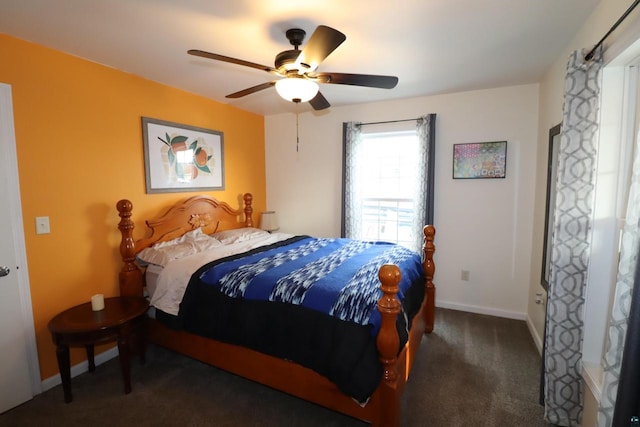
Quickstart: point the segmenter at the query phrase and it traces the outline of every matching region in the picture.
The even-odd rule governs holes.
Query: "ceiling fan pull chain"
[[[299,125],[298,121],[299,115],[299,111],[296,111],[296,152],[299,152]]]

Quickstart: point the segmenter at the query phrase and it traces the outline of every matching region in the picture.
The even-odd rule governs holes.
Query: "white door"
[[[11,87],[0,83],[0,414],[30,399],[40,391],[39,371],[27,270],[26,257],[17,170],[17,162],[11,94]]]

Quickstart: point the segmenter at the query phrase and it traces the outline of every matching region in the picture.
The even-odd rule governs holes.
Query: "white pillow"
[[[246,241],[255,237],[267,235],[269,234],[267,231],[256,228],[248,227],[243,228],[228,230],[223,231],[212,234],[211,236],[219,241],[224,244],[231,244]]]
[[[154,264],[164,266],[171,261],[203,251],[212,248],[221,246],[223,244],[216,239],[203,233],[200,227],[185,234],[178,238],[168,241],[158,243],[139,252],[136,256],[137,261],[142,265]]]

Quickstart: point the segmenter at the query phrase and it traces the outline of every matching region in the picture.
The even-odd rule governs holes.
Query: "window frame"
[[[425,225],[434,225],[435,185],[435,159],[436,153],[435,140],[436,124],[435,120],[436,114],[428,114],[429,126],[427,140],[428,148],[427,169],[425,174],[427,181],[426,187],[425,218]],[[346,205],[345,201],[347,189],[345,180],[347,168],[347,129],[348,123],[343,123],[343,141],[342,164],[342,187],[341,208],[342,212],[341,219],[341,236],[346,238]],[[409,130],[405,124],[403,128],[396,126],[400,122],[411,122],[415,125],[417,118],[411,120],[393,121],[389,122],[367,123],[360,124],[361,126],[370,125],[383,125],[374,132],[369,133],[381,134],[400,132]]]

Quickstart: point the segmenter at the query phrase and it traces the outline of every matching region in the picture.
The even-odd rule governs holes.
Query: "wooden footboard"
[[[420,311],[413,319],[408,342],[398,355],[399,339],[396,328],[396,318],[401,309],[397,295],[401,272],[396,265],[383,265],[379,272],[382,294],[377,306],[383,320],[377,338],[377,346],[384,372],[382,381],[368,403],[363,407],[354,402],[352,398],[340,392],[333,383],[311,370],[300,365],[241,347],[198,336],[182,331],[171,330],[154,320],[149,319],[149,340],[178,352],[258,382],[365,421],[377,426],[398,426],[400,422],[401,396],[423,333],[433,331],[435,308],[435,288],[433,281],[435,266],[433,261],[435,229],[431,224],[424,227],[425,242],[424,246],[425,298]],[[143,295],[144,280],[142,272],[135,262],[135,255],[141,250],[155,243],[170,240],[200,226],[207,233],[228,229],[252,226],[252,195],[247,193],[243,198],[245,207],[236,210],[227,204],[206,196],[196,196],[179,203],[157,218],[146,222],[151,231],[151,236],[137,241],[133,239],[132,203],[127,200],[119,200],[117,207],[121,220],[118,225],[122,238],[120,248],[123,264],[119,277],[121,295]]]

